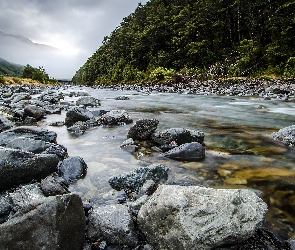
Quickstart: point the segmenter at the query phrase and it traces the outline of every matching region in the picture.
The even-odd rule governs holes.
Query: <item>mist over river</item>
[[[152,150],[143,144],[136,153],[132,154],[121,149],[120,145],[127,139],[127,134],[132,124],[111,127],[105,126],[94,127],[81,134],[68,133],[66,126],[55,127],[48,125],[53,121],[64,121],[66,112],[64,109],[61,114],[48,115],[40,126],[44,127],[57,133],[57,143],[64,145],[67,149],[70,156],[81,156],[88,165],[87,175],[70,186],[70,191],[77,193],[85,200],[89,200],[94,203],[107,204],[117,203],[118,192],[113,190],[108,183],[109,177],[131,171],[136,168],[154,163],[159,163],[169,168],[169,183],[194,184],[217,188],[247,188],[254,189],[259,196],[268,204],[268,213],[266,217],[266,226],[283,236],[295,238],[295,149],[287,146],[270,138],[270,134],[282,128],[295,124],[295,101],[265,100],[253,97],[222,96],[168,93],[153,92],[149,94],[130,90],[123,91],[104,89],[97,89],[86,87],[69,87],[64,90],[63,95],[73,91],[86,91],[90,96],[101,100],[101,107],[88,109],[93,110],[126,110],[134,122],[141,118],[152,119],[157,119],[159,123],[157,131],[172,128],[183,128],[205,132],[206,159],[198,162],[186,162],[173,160],[159,156],[159,152]],[[65,95],[65,101],[76,101],[79,97],[71,97]],[[127,96],[130,100],[114,100],[119,96]]]

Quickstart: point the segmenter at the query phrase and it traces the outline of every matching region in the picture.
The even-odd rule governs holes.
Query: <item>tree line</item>
[[[134,13],[124,18],[121,23],[110,35],[105,37],[101,46],[74,75],[73,82],[88,85],[106,83],[128,82],[159,81],[170,79],[177,73],[192,75],[197,78],[205,79],[219,77],[247,76],[272,75],[283,77],[295,77],[295,1],[279,0],[274,1],[264,0],[250,1],[234,0],[151,0],[145,5],[139,4]]]

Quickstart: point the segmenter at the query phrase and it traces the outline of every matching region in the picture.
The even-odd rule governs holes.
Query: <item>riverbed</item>
[[[105,126],[94,127],[81,134],[73,134],[68,132],[65,126],[56,127],[48,125],[53,121],[64,121],[66,112],[65,110],[60,114],[49,115],[40,125],[57,133],[57,142],[65,146],[70,156],[79,156],[83,158],[88,166],[87,174],[84,179],[78,180],[69,187],[71,191],[79,194],[84,201],[88,200],[94,203],[105,204],[117,203],[118,192],[113,190],[108,183],[109,177],[131,171],[136,168],[154,163],[160,163],[169,168],[169,183],[173,183],[189,185],[194,184],[215,188],[251,188],[269,205],[265,225],[284,237],[295,238],[295,149],[273,140],[268,135],[282,128],[295,124],[295,101],[267,100],[253,96],[247,97],[165,93],[156,92],[146,93],[134,91],[122,91],[106,89],[97,89],[86,87],[71,87],[64,90],[65,101],[74,102],[80,97],[70,97],[66,94],[73,90],[86,92],[91,96],[101,100],[101,106],[89,110],[108,110],[122,109],[127,111],[135,123],[140,118],[155,119],[159,120],[158,131],[166,129],[179,127],[201,131],[205,133],[206,158],[199,162],[185,162],[173,160],[159,156],[159,152],[151,149],[145,145],[141,145],[138,152],[132,154],[121,149],[120,145],[127,139],[127,134],[132,124],[111,127]],[[119,96],[126,96],[130,100],[114,100]]]

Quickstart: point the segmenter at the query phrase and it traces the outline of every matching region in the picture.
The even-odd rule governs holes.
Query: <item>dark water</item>
[[[82,156],[88,165],[88,172],[85,178],[74,183],[70,188],[72,192],[76,192],[85,200],[89,199],[94,202],[107,204],[116,202],[117,192],[111,189],[107,181],[110,176],[130,171],[136,168],[154,163],[160,163],[170,168],[169,181],[193,183],[215,188],[249,188],[257,190],[257,192],[269,206],[268,213],[266,217],[266,225],[282,235],[295,238],[295,149],[286,146],[269,138],[269,134],[287,126],[295,124],[295,102],[285,102],[274,100],[263,100],[247,97],[205,96],[165,93],[152,93],[148,95],[133,91],[117,91],[82,88],[92,96],[101,100],[101,109],[105,110],[120,109],[126,110],[135,121],[141,118],[153,118],[159,120],[158,130],[179,127],[203,131],[205,135],[206,157],[202,162],[182,162],[159,157],[157,152],[152,151],[142,145],[138,153],[133,155],[120,149],[122,142],[127,139],[127,134],[131,125],[112,127],[99,127],[88,130],[82,135],[75,135],[68,133],[66,127],[52,127],[45,124],[54,121],[64,121],[65,111],[60,115],[50,115],[42,126],[57,132],[57,142],[67,147],[70,156]],[[128,96],[131,100],[115,100],[115,98],[123,95]],[[75,100],[79,98],[65,98],[69,100]]]

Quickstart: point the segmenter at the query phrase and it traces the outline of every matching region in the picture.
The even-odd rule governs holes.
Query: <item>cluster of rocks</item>
[[[100,111],[95,114],[87,108],[100,106],[100,101],[82,92],[71,92],[69,96],[80,96],[75,105],[61,101],[63,95],[54,89],[47,89],[20,86],[3,88],[1,94],[0,149],[0,246],[4,249],[91,249],[256,249],[295,249],[294,240],[283,241],[270,231],[262,228],[267,206],[257,195],[255,191],[243,189],[213,189],[201,186],[189,185],[168,182],[169,169],[160,164],[154,164],[109,178],[109,185],[119,192],[116,205],[100,205],[82,201],[78,195],[69,192],[68,187],[74,180],[85,177],[87,170],[87,165],[81,157],[69,157],[65,146],[57,144],[55,133],[38,127],[22,125],[33,124],[48,114],[58,112],[62,109],[67,109],[65,121],[61,125],[65,124],[70,132],[82,132],[91,127],[98,126],[120,126],[134,122],[125,110]],[[142,143],[148,143],[153,151],[162,156],[177,160],[198,161],[205,159],[204,132],[182,128],[173,128],[157,132],[159,121],[154,119],[140,119],[131,126],[127,135],[127,140],[122,143],[121,148],[131,153],[135,153]],[[272,136],[289,145],[294,145],[294,127],[289,127]],[[117,100],[129,100],[123,96]],[[31,95],[39,95],[34,99]]]
[[[166,82],[161,84],[157,84],[123,85],[101,85],[96,88],[104,88],[116,90],[135,90],[147,94],[153,92],[158,92],[181,93],[203,95],[218,95],[241,96],[258,96],[267,100],[272,99],[287,100],[295,97],[295,84],[294,79],[244,79],[236,78],[238,79],[214,80],[201,81],[192,79],[184,79],[180,81],[172,82]]]

